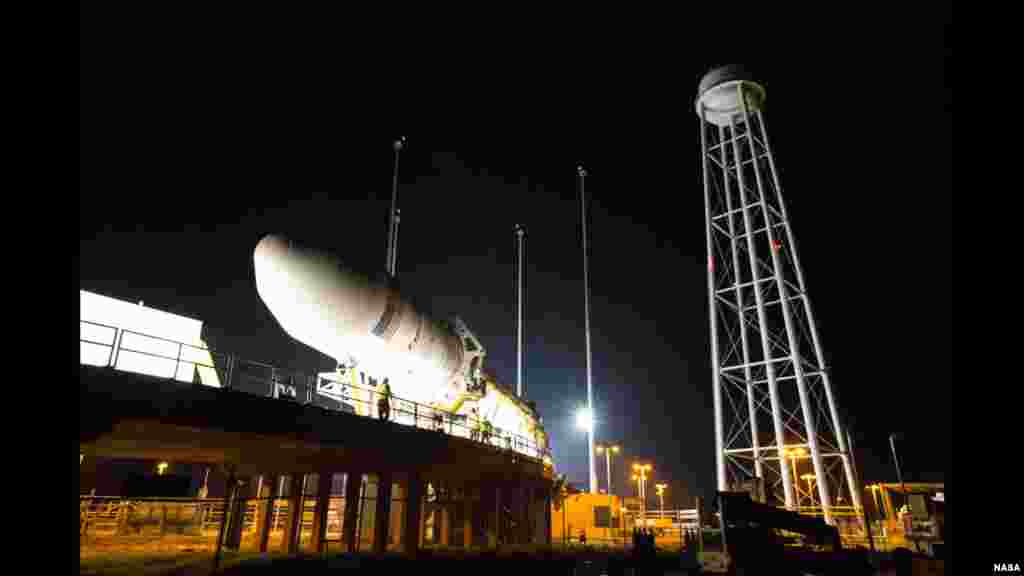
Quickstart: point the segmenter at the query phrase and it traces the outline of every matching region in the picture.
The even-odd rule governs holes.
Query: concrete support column
[[[403,545],[403,551],[408,555],[415,555],[419,547],[420,532],[422,520],[422,508],[421,503],[423,496],[423,481],[418,472],[411,472],[408,477],[405,530]]]
[[[388,526],[389,540],[401,546],[404,538],[405,525],[404,525],[407,508],[408,492],[408,478],[406,474],[402,474],[399,476],[393,476],[391,481],[393,486],[391,496],[392,500],[389,506],[389,522]],[[395,503],[396,497],[400,502],[396,507]]]
[[[289,497],[288,514],[285,528],[284,543],[284,547],[287,554],[294,554],[299,551],[303,498],[303,493],[304,475],[300,474],[290,474],[289,491]]]
[[[494,485],[487,483],[482,483],[480,490],[480,504],[478,512],[478,519],[481,524],[481,530],[483,538],[481,546],[488,548],[494,546],[492,534],[494,530],[495,502]]]
[[[440,501],[439,511],[435,516],[435,531],[439,534],[438,543],[445,546],[451,546],[450,538],[451,512],[452,502],[447,498],[450,498],[450,491],[445,500]]]
[[[545,497],[543,502],[544,510],[544,522],[543,526],[544,536],[543,542],[550,546],[552,543],[552,522],[553,518],[552,509],[552,497],[549,495]]]
[[[499,546],[499,542],[501,542],[502,530],[501,524],[502,516],[502,489],[500,485],[496,484],[492,484],[487,487],[488,494],[491,498],[489,509],[487,513],[488,517],[488,547],[494,548]]]
[[[317,491],[317,498],[313,524],[313,541],[315,550],[319,553],[323,553],[327,547],[325,542],[327,529],[328,512],[330,501],[330,495],[333,473],[326,470],[320,470],[318,474]]]
[[[257,516],[257,536],[259,549],[260,553],[266,553],[268,548],[269,538],[272,526],[274,505],[274,498],[278,495],[274,492],[278,484],[278,477],[274,475],[264,475],[260,484],[260,492],[257,497],[267,499],[259,501]]]
[[[375,534],[373,551],[376,553],[382,553],[386,550],[390,516],[392,484],[392,477],[390,473],[385,472],[378,474],[378,481],[374,530]]]
[[[247,478],[238,478],[235,482],[236,486],[227,486],[228,491],[234,488],[233,497],[230,501],[229,510],[224,510],[227,517],[228,524],[227,537],[225,544],[225,549],[237,551],[240,548],[241,538],[244,522],[244,516],[246,509],[246,498],[249,488]]]
[[[520,545],[524,543],[523,501],[524,493],[522,484],[511,484],[509,488],[511,499],[509,503],[510,519],[510,534],[508,540],[510,544]]]
[[[550,527],[550,523],[544,510],[545,500],[541,498],[541,494],[535,493],[531,505],[531,516],[532,542],[539,545],[548,543],[545,532],[545,521]]]
[[[531,490],[529,486],[524,485],[520,487],[520,499],[518,508],[519,512],[519,544],[528,544],[532,541],[531,536],[530,512],[529,508],[531,503],[530,499],[532,495]]]
[[[526,485],[521,487],[521,500],[519,508],[520,512],[520,544],[530,544],[533,540],[532,536],[533,528],[531,521],[531,509],[533,498],[533,491],[532,486]]]
[[[349,471],[347,475],[345,498],[345,505],[343,526],[344,540],[344,548],[347,552],[352,553],[356,551],[356,538],[358,537],[356,527],[358,515],[361,504],[360,500],[362,483],[362,472],[353,472]]]
[[[502,512],[504,515],[504,508],[508,508],[507,522],[507,526],[501,526],[506,529],[501,533],[504,544],[508,545],[513,544],[518,544],[518,536],[519,524],[518,520],[519,486],[509,483],[502,484]]]

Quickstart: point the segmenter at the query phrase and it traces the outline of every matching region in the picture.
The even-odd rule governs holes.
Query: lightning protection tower
[[[701,128],[701,152],[705,205],[717,482],[718,490],[736,489],[746,484],[762,482],[768,503],[804,512],[820,512],[829,524],[843,510],[860,517],[860,494],[812,310],[762,112],[766,91],[739,67],[729,66],[712,70],[701,79],[695,105]],[[801,476],[808,482],[801,491]]]

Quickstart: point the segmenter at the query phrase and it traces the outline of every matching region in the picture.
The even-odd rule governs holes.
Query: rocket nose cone
[[[254,257],[257,261],[261,261],[269,263],[276,262],[280,262],[282,257],[286,255],[288,251],[289,243],[287,239],[282,236],[270,234],[262,238],[255,248]]]

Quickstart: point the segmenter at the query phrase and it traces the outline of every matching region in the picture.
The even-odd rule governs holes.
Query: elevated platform
[[[416,428],[299,403],[106,368],[82,365],[80,369],[80,446],[85,457],[132,458],[234,465],[240,474],[257,474],[272,470],[282,473],[312,473],[323,468],[346,469],[356,465],[360,468],[394,472],[429,471],[433,474],[472,481],[490,478],[517,478],[523,481],[551,482],[553,473],[542,462],[514,452],[429,429]]]

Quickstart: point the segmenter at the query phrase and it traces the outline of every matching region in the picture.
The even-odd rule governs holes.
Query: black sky
[[[710,67],[735,61],[749,63],[768,91],[766,118],[828,357],[845,415],[856,429],[865,480],[894,480],[886,435],[905,432],[907,476],[933,481],[948,477],[951,409],[951,94],[946,76],[948,13],[796,28],[782,49],[762,40],[737,43],[706,33],[599,35],[548,50],[511,43],[496,51],[482,49],[475,40],[428,55],[423,45],[308,38],[286,41],[271,25],[223,27],[204,19],[83,11],[81,33],[81,202],[80,287],[204,320],[216,347],[294,368],[330,368],[330,361],[285,336],[255,294],[251,252],[261,235],[275,231],[326,248],[364,271],[383,267],[392,164],[391,139],[402,133],[411,139],[401,165],[402,234],[399,261],[404,290],[439,316],[460,314],[487,346],[489,366],[504,381],[514,381],[512,313],[512,226],[520,222],[529,229],[529,390],[553,435],[556,462],[575,481],[586,483],[585,437],[572,429],[571,410],[585,399],[582,276],[575,163],[582,160],[591,171],[594,382],[602,437],[623,442],[627,460],[648,459],[682,505],[714,487],[704,228],[697,121],[692,106],[698,80]],[[620,458],[615,487],[626,481]]]

